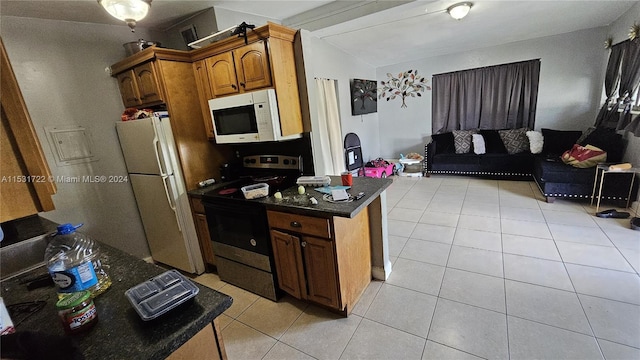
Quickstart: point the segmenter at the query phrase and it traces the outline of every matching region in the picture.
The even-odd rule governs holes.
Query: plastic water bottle
[[[57,226],[57,231],[53,236],[45,251],[45,260],[49,272],[58,289],[59,297],[73,293],[87,290],[91,292],[92,297],[99,295],[110,287],[111,281],[103,267],[99,246],[96,242],[84,234],[76,231],[82,224],[75,226],[69,223]]]

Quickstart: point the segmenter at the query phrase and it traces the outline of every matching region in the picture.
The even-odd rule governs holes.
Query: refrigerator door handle
[[[153,141],[153,145],[156,159],[160,173],[161,174],[159,175],[163,177],[163,179],[168,175],[161,161],[159,149],[160,142],[157,136],[158,135],[155,135]],[[165,188],[166,190],[166,186],[165,184]]]
[[[175,202],[173,198],[171,193],[170,195],[168,183],[167,185],[168,176],[162,176],[163,186],[164,186],[165,194],[167,198],[169,206],[174,213],[177,223],[178,229],[181,233],[182,232],[182,228],[179,216],[177,211]],[[175,189],[173,189],[173,184],[171,184],[171,186],[174,193]]]

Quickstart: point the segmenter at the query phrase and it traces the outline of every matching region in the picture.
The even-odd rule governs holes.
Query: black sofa
[[[423,162],[425,177],[434,174],[448,174],[473,176],[496,179],[530,180],[533,178],[548,202],[553,202],[555,198],[582,199],[590,199],[594,188],[595,177],[595,168],[577,168],[563,163],[560,157],[563,152],[569,149],[576,143],[583,145],[590,144],[607,151],[607,163],[621,163],[624,150],[624,143],[621,135],[607,129],[596,129],[584,134],[580,131],[562,131],[547,129],[541,129],[545,141],[541,154],[533,154],[529,151],[509,155],[504,146],[500,147],[496,130],[480,130],[479,132],[485,139],[487,153],[478,155],[472,152],[461,154],[455,154],[454,140],[452,133],[435,134],[425,148],[425,154]],[[625,205],[629,196],[629,190],[632,174],[610,174],[606,175],[602,196],[603,200],[615,200],[621,205]],[[637,181],[630,198],[636,199]]]
[[[454,135],[450,132],[432,135],[431,142],[425,146],[425,154],[423,162],[425,177],[434,174],[448,174],[478,176],[488,178],[530,179],[533,169],[533,161],[534,155],[528,151],[515,154],[508,154],[506,149],[502,142],[497,130],[481,130],[477,133],[482,135],[485,141],[486,153],[482,154],[476,154],[472,151],[468,153],[459,154],[455,152]]]

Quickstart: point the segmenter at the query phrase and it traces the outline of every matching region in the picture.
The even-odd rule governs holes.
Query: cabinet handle
[[[304,240],[301,244],[302,247],[306,247],[307,244]]]
[[[142,96],[141,95],[140,100],[144,100],[145,98],[146,97]]]
[[[291,227],[300,228],[303,226],[298,222],[296,221],[292,221],[290,224]]]
[[[231,85],[232,89],[236,89],[238,87],[234,84]]]
[[[245,83],[241,82],[240,85],[243,87],[245,87]]]

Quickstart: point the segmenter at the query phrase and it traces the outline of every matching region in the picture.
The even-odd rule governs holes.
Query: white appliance
[[[209,105],[212,117],[216,143],[244,143],[274,141],[279,141],[300,138],[302,134],[296,134],[288,136],[282,136],[276,95],[274,89],[268,89],[222,97],[209,100]]]
[[[169,119],[164,112],[157,112],[155,117],[115,123],[116,128],[132,186],[153,260],[187,272],[200,274],[204,272],[204,264],[201,254],[184,181],[182,175]]]

